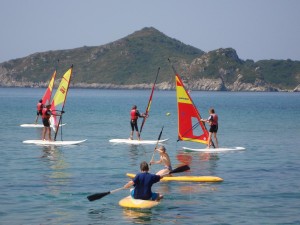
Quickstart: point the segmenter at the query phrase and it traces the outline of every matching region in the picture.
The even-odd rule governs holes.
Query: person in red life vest
[[[135,129],[136,131],[136,132],[138,140],[140,140],[140,134],[138,128],[137,121],[139,117],[141,117],[145,118],[147,116],[144,113],[140,114],[138,110],[136,105],[133,105],[133,106],[130,112],[130,119],[131,117],[130,123],[131,127],[131,131],[129,139],[132,140],[133,138],[133,134]]]
[[[209,140],[207,148],[211,148],[210,147],[212,144],[212,134],[214,135],[215,143],[216,144],[215,147],[218,148],[217,132],[218,130],[218,116],[213,108],[212,107],[209,111],[210,116],[209,117],[207,120],[201,119],[202,122],[206,122],[210,124],[209,135]]]
[[[61,114],[53,114],[50,108],[51,108],[51,104],[47,104],[45,108],[43,108],[42,113],[42,119],[44,127],[43,130],[43,135],[42,139],[45,140],[46,140],[45,138],[47,131],[48,133],[48,140],[51,141],[51,134],[50,123],[50,119],[51,115],[56,116],[61,116],[64,111],[61,112]]]
[[[37,113],[35,123],[36,125],[38,120],[39,115],[43,116],[42,115],[42,111],[44,107],[43,102],[42,104],[42,100],[41,98],[37,104]]]

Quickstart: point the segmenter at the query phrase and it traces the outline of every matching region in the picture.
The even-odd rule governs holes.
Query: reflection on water
[[[176,156],[177,160],[182,163],[189,165],[191,167],[190,174],[199,175],[200,170],[201,171],[206,171],[206,175],[215,175],[215,172],[218,165],[217,164],[219,157],[217,153],[194,152],[190,152],[178,151],[178,153]]]
[[[146,148],[142,145],[129,145],[129,155],[130,165],[137,171],[139,171],[139,166],[141,162],[142,161],[139,161],[142,155],[142,158],[145,158],[146,156]]]
[[[69,179],[71,176],[70,174],[66,172],[66,169],[70,166],[65,161],[64,157],[56,146],[44,146],[43,149],[43,153],[42,158],[45,158],[49,160],[48,163],[50,169],[52,169],[48,171],[51,173],[47,176],[49,179],[47,182],[48,186],[51,190],[53,192],[56,194],[59,194],[60,190],[59,186],[67,185],[69,183]]]
[[[55,197],[56,201],[62,196],[61,194],[65,192],[64,190],[70,183],[71,175],[65,171],[69,168],[69,164],[65,162],[64,156],[59,149],[55,146],[43,146],[43,153],[41,157],[47,164],[49,169],[47,174],[44,175],[45,181],[44,180],[45,186],[49,189],[48,193],[51,197]],[[66,211],[54,208],[51,217],[52,222],[59,224],[62,221],[66,221],[73,216],[69,211]]]
[[[140,224],[149,224],[150,221],[151,223],[152,217],[152,213],[151,209],[145,209],[141,210],[135,209],[124,209],[123,212],[123,216],[125,220],[128,220],[133,223]]]

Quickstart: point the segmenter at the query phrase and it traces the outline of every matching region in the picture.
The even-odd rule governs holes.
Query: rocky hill
[[[235,91],[300,91],[300,62],[289,60],[264,60],[256,62],[249,60],[244,61],[239,58],[235,50],[231,48],[219,49],[206,53],[201,50],[169,37],[154,28],[145,28],[119,40],[102,46],[85,47],[67,50],[51,51],[33,54],[26,57],[8,61],[0,64],[0,87],[42,87],[46,86],[54,69],[57,68],[59,79],[72,63],[74,65],[72,86],[84,88],[121,88],[132,89],[137,88],[141,89],[150,88],[155,77],[158,67],[160,67],[160,73],[157,88],[162,89],[174,89],[174,75],[168,61],[168,57],[182,77],[187,87],[192,90]]]

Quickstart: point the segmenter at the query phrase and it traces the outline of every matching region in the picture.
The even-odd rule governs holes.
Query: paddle
[[[158,139],[155,147],[154,150],[150,163],[152,161],[154,157],[155,151],[157,147],[162,134],[164,127],[163,125],[162,128],[158,137]],[[152,165],[150,164],[149,164],[150,166]]]
[[[124,187],[122,187],[120,188],[106,192],[101,193],[97,193],[87,196],[87,198],[89,201],[93,201],[103,198],[105,196],[110,194],[124,189]]]
[[[188,165],[183,165],[185,166],[181,166],[173,170],[168,173],[163,175],[163,176],[166,175],[176,173],[183,172],[191,169],[190,168]]]

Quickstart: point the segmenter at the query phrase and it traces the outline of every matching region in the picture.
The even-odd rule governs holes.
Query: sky
[[[264,59],[283,59],[300,60],[300,0],[294,0],[50,0],[0,0],[0,63],[13,59],[25,57],[34,53],[55,50],[71,49],[86,46],[98,46],[113,42],[146,27],[153,27],[170,37],[207,52],[221,48],[231,48],[235,49],[240,59],[244,60],[249,59],[256,61]]]

